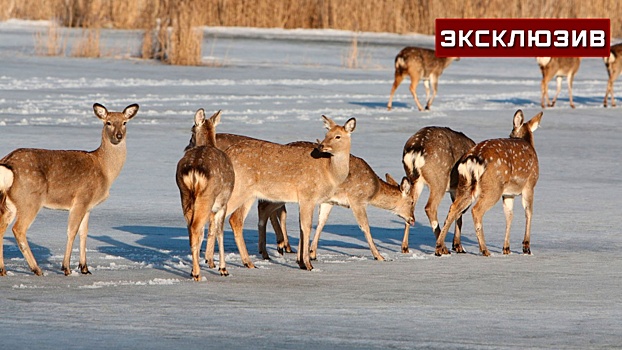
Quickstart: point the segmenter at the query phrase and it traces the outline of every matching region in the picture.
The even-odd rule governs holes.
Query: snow
[[[368,212],[373,238],[387,262],[375,262],[350,210],[335,207],[323,234],[313,272],[299,270],[292,253],[279,258],[271,228],[267,237],[271,261],[263,261],[257,251],[257,214],[252,210],[245,224],[245,240],[258,269],[244,269],[228,224],[224,235],[229,278],[202,265],[203,282],[190,280],[191,256],[174,176],[175,166],[189,140],[195,110],[224,110],[218,130],[281,142],[322,139],[324,131],[320,117],[323,113],[342,123],[352,116],[358,118],[351,152],[365,159],[379,175],[403,176],[401,156],[404,142],[422,126],[439,125],[462,131],[477,141],[509,135],[515,110],[521,108],[528,119],[540,111],[540,72],[534,59],[463,59],[452,64],[440,78],[438,95],[430,112],[417,112],[405,81],[397,91],[392,112],[386,112],[395,55],[405,44],[431,45],[430,36],[357,33],[364,69],[345,69],[342,64],[354,32],[206,28],[203,52],[224,64],[216,67],[173,67],[130,58],[140,45],[140,32],[102,31],[103,47],[126,56],[97,59],[34,56],[34,34],[46,25],[12,20],[0,23],[0,155],[19,147],[92,150],[99,145],[101,122],[92,113],[92,103],[102,103],[110,110],[120,110],[132,103],[140,103],[139,115],[127,124],[128,159],[107,200],[91,212],[87,258],[92,275],[81,276],[77,270],[78,244],[73,245],[72,276],[65,277],[60,269],[66,241],[67,212],[42,210],[28,232],[30,246],[46,276],[32,275],[9,230],[4,237],[4,253],[8,276],[0,278],[0,334],[5,348],[142,348],[157,349],[201,347],[252,348],[410,349],[419,348],[501,349],[506,348],[619,348],[622,338],[621,258],[620,187],[621,108],[602,108],[607,76],[601,59],[584,59],[574,84],[575,109],[570,109],[565,84],[556,108],[546,109],[535,139],[541,171],[535,194],[531,257],[520,253],[524,220],[521,205],[515,205],[510,256],[502,255],[504,218],[500,202],[483,217],[490,258],[480,256],[470,214],[465,215],[462,239],[468,254],[434,257],[434,238],[424,211],[427,189],[417,205],[408,254],[401,254],[403,223],[392,213],[371,207]],[[293,248],[298,246],[296,206],[290,204],[288,226]],[[442,222],[450,203],[447,195],[438,211]]]

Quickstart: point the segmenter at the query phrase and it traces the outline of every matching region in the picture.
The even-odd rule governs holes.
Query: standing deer
[[[461,132],[456,132],[448,127],[423,127],[407,140],[404,147],[402,161],[406,174],[413,186],[412,194],[415,206],[425,184],[429,187],[429,196],[425,210],[435,237],[438,238],[440,231],[437,214],[439,205],[445,193],[449,191],[453,202],[455,195],[455,191],[458,181],[457,162],[466,152],[474,146],[475,142]],[[410,225],[406,225],[402,245],[402,253],[409,253],[408,242]],[[456,221],[456,232],[460,232],[462,225],[462,219],[461,214]]]
[[[404,220],[408,226],[414,224],[414,219],[413,215],[414,205],[411,193],[411,185],[407,178],[403,178],[399,186],[388,173],[386,182],[379,178],[368,164],[361,158],[350,155],[350,168],[348,177],[328,200],[320,204],[319,215],[319,220],[310,250],[310,260],[316,260],[319,239],[333,206],[338,205],[351,209],[360,228],[363,232],[373,255],[376,260],[385,261],[384,257],[379,253],[371,235],[366,208],[368,204],[391,211]],[[275,213],[278,218],[275,228],[278,243],[279,233],[287,237],[286,229],[282,228],[280,233],[276,229],[280,226],[278,222],[284,220],[284,203],[268,203],[264,202],[259,205],[259,221],[265,224],[259,229],[259,249],[265,259],[269,259],[266,248],[266,235],[265,222],[268,216],[272,217]],[[288,145],[296,145],[312,147],[312,143],[304,142],[296,142]]]
[[[182,208],[187,224],[189,239],[193,262],[192,276],[196,282],[200,280],[199,252],[202,243],[205,226],[209,221],[208,238],[218,237],[220,258],[219,263],[219,271],[222,276],[227,276],[224,249],[224,223],[227,205],[234,187],[235,174],[231,162],[225,153],[216,148],[215,127],[220,123],[221,111],[217,112],[206,121],[204,109],[199,109],[195,114],[191,140],[177,166],[176,180],[180,193]],[[208,262],[211,269],[215,266],[213,260],[213,247],[208,247],[212,252],[205,252],[212,257]]]
[[[319,142],[317,148],[311,149],[307,147],[282,145],[261,140],[245,140],[232,145],[225,150],[232,162],[235,173],[235,183],[234,190],[228,204],[227,212],[232,214],[229,219],[243,263],[248,267],[254,267],[249,257],[243,238],[243,222],[256,198],[276,202],[295,202],[299,203],[300,239],[298,254],[298,263],[301,269],[312,270],[309,252],[309,240],[314,209],[315,205],[322,203],[329,199],[348,175],[351,143],[351,135],[356,125],[356,120],[352,117],[342,126],[336,124],[330,118],[323,116],[324,124],[328,131],[323,141]]]
[[[32,272],[39,276],[43,274],[29,247],[26,237],[27,230],[42,207],[69,210],[66,248],[62,264],[62,269],[65,275],[71,275],[70,264],[71,251],[76,235],[80,234],[80,256],[78,268],[82,274],[90,274],[86,261],[86,242],[89,216],[92,209],[108,198],[110,187],[119,174],[126,160],[126,123],[135,116],[139,108],[137,104],[130,105],[121,112],[110,112],[103,106],[97,103],[93,107],[95,115],[104,122],[100,147],[93,152],[37,149],[17,149],[0,160],[0,275],[6,275],[3,257],[2,242],[6,228],[16,218],[12,230],[18,245]]]
[[[522,195],[522,203],[525,210],[526,223],[523,244],[523,254],[531,254],[530,245],[530,237],[534,189],[539,176],[539,167],[537,155],[534,147],[533,132],[539,127],[543,112],[539,113],[528,122],[524,122],[523,112],[519,109],[515,114],[513,120],[514,126],[509,138],[487,140],[478,144],[463,156],[457,166],[459,177],[455,200],[451,206],[445,222],[437,241],[435,255],[449,254],[444,242],[445,237],[452,223],[476,200],[472,213],[475,229],[481,253],[485,256],[490,255],[485,243],[482,220],[484,214],[502,197],[506,222],[505,240],[503,248],[503,254],[510,254],[510,228],[513,217],[513,205],[515,196]],[[455,233],[453,248],[457,251],[463,251],[460,240],[459,232]]]
[[[429,110],[437,93],[438,79],[446,68],[455,60],[459,60],[459,58],[451,57],[437,57],[434,50],[427,49],[416,47],[406,47],[398,53],[395,59],[395,76],[393,85],[391,91],[387,109],[391,111],[393,97],[396,90],[406,75],[410,76],[411,83],[409,87],[419,111],[424,110],[416,93],[416,88],[420,79],[424,79],[424,85],[426,93],[426,104],[425,109]],[[430,82],[432,86],[432,95],[430,99]]]
[[[575,108],[573,101],[572,90],[572,86],[574,78],[579,68],[582,59],[578,57],[537,57],[536,59],[542,73],[541,90],[541,107],[544,108],[554,106],[561,90],[562,77],[566,76],[567,79],[569,98],[571,108]],[[556,77],[557,83],[557,89],[554,98],[549,103],[548,84],[553,77]]]
[[[607,69],[608,75],[608,82],[603,104],[607,108],[607,100],[608,96],[611,96],[611,106],[615,108],[616,104],[613,88],[614,82],[618,77],[622,71],[622,43],[610,47],[610,53],[609,57],[604,57],[604,62]]]

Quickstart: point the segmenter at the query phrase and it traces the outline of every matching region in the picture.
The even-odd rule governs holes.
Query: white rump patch
[[[468,159],[465,163],[461,163],[458,168],[459,174],[465,177],[469,182],[473,179],[478,182],[485,169],[484,165],[479,163],[472,159]]]
[[[536,57],[537,62],[540,66],[544,67],[548,65],[548,64],[551,60],[551,57]]]
[[[609,57],[604,57],[603,59],[605,63],[611,63],[615,62],[616,58],[616,57],[611,51]]]
[[[205,176],[201,173],[198,172],[194,170],[191,170],[188,174],[183,177],[183,182],[186,187],[186,188],[196,190],[198,186],[204,187],[207,180]]]
[[[8,189],[12,186],[14,179],[14,175],[12,171],[4,166],[0,166],[0,190],[4,191]]]

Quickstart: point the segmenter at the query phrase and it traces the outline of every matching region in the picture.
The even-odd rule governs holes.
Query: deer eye
[[[107,121],[106,124],[107,126],[111,126],[113,124],[109,121]]]
[[[123,123],[123,125],[124,127],[127,123],[125,120]]]
[[[335,139],[340,139],[341,137],[342,136],[339,135],[335,136]]]

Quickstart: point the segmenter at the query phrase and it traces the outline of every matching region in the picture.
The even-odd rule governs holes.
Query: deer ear
[[[123,112],[124,115],[128,120],[133,118],[136,114],[138,112],[139,106],[138,104],[133,104],[126,107]]]
[[[221,110],[218,111],[212,115],[209,119],[211,121],[213,126],[215,127],[220,123],[221,119]]]
[[[524,116],[522,110],[518,109],[513,118],[513,124],[515,129],[520,128],[522,125],[524,120]]]
[[[389,184],[394,186],[398,186],[398,184],[392,176],[388,173],[385,174],[386,182]]]
[[[403,196],[407,196],[409,193],[411,189],[411,184],[407,177],[403,177],[400,186],[400,188]]]
[[[96,103],[93,105],[93,109],[95,114],[98,118],[103,120],[107,118],[108,112],[106,108],[102,105],[98,103]]]
[[[350,118],[344,125],[345,130],[349,133],[352,133],[354,130],[356,126],[356,119],[354,118]]]
[[[203,108],[201,108],[197,110],[195,114],[194,119],[195,126],[200,126],[204,124],[205,122],[205,112]]]
[[[533,132],[539,127],[541,121],[542,115],[543,117],[543,113],[541,110],[536,116],[532,117],[530,121],[527,124],[532,133]]]
[[[324,115],[322,115],[322,119],[324,123],[324,127],[329,130],[337,124],[333,121],[333,120],[328,117]]]

